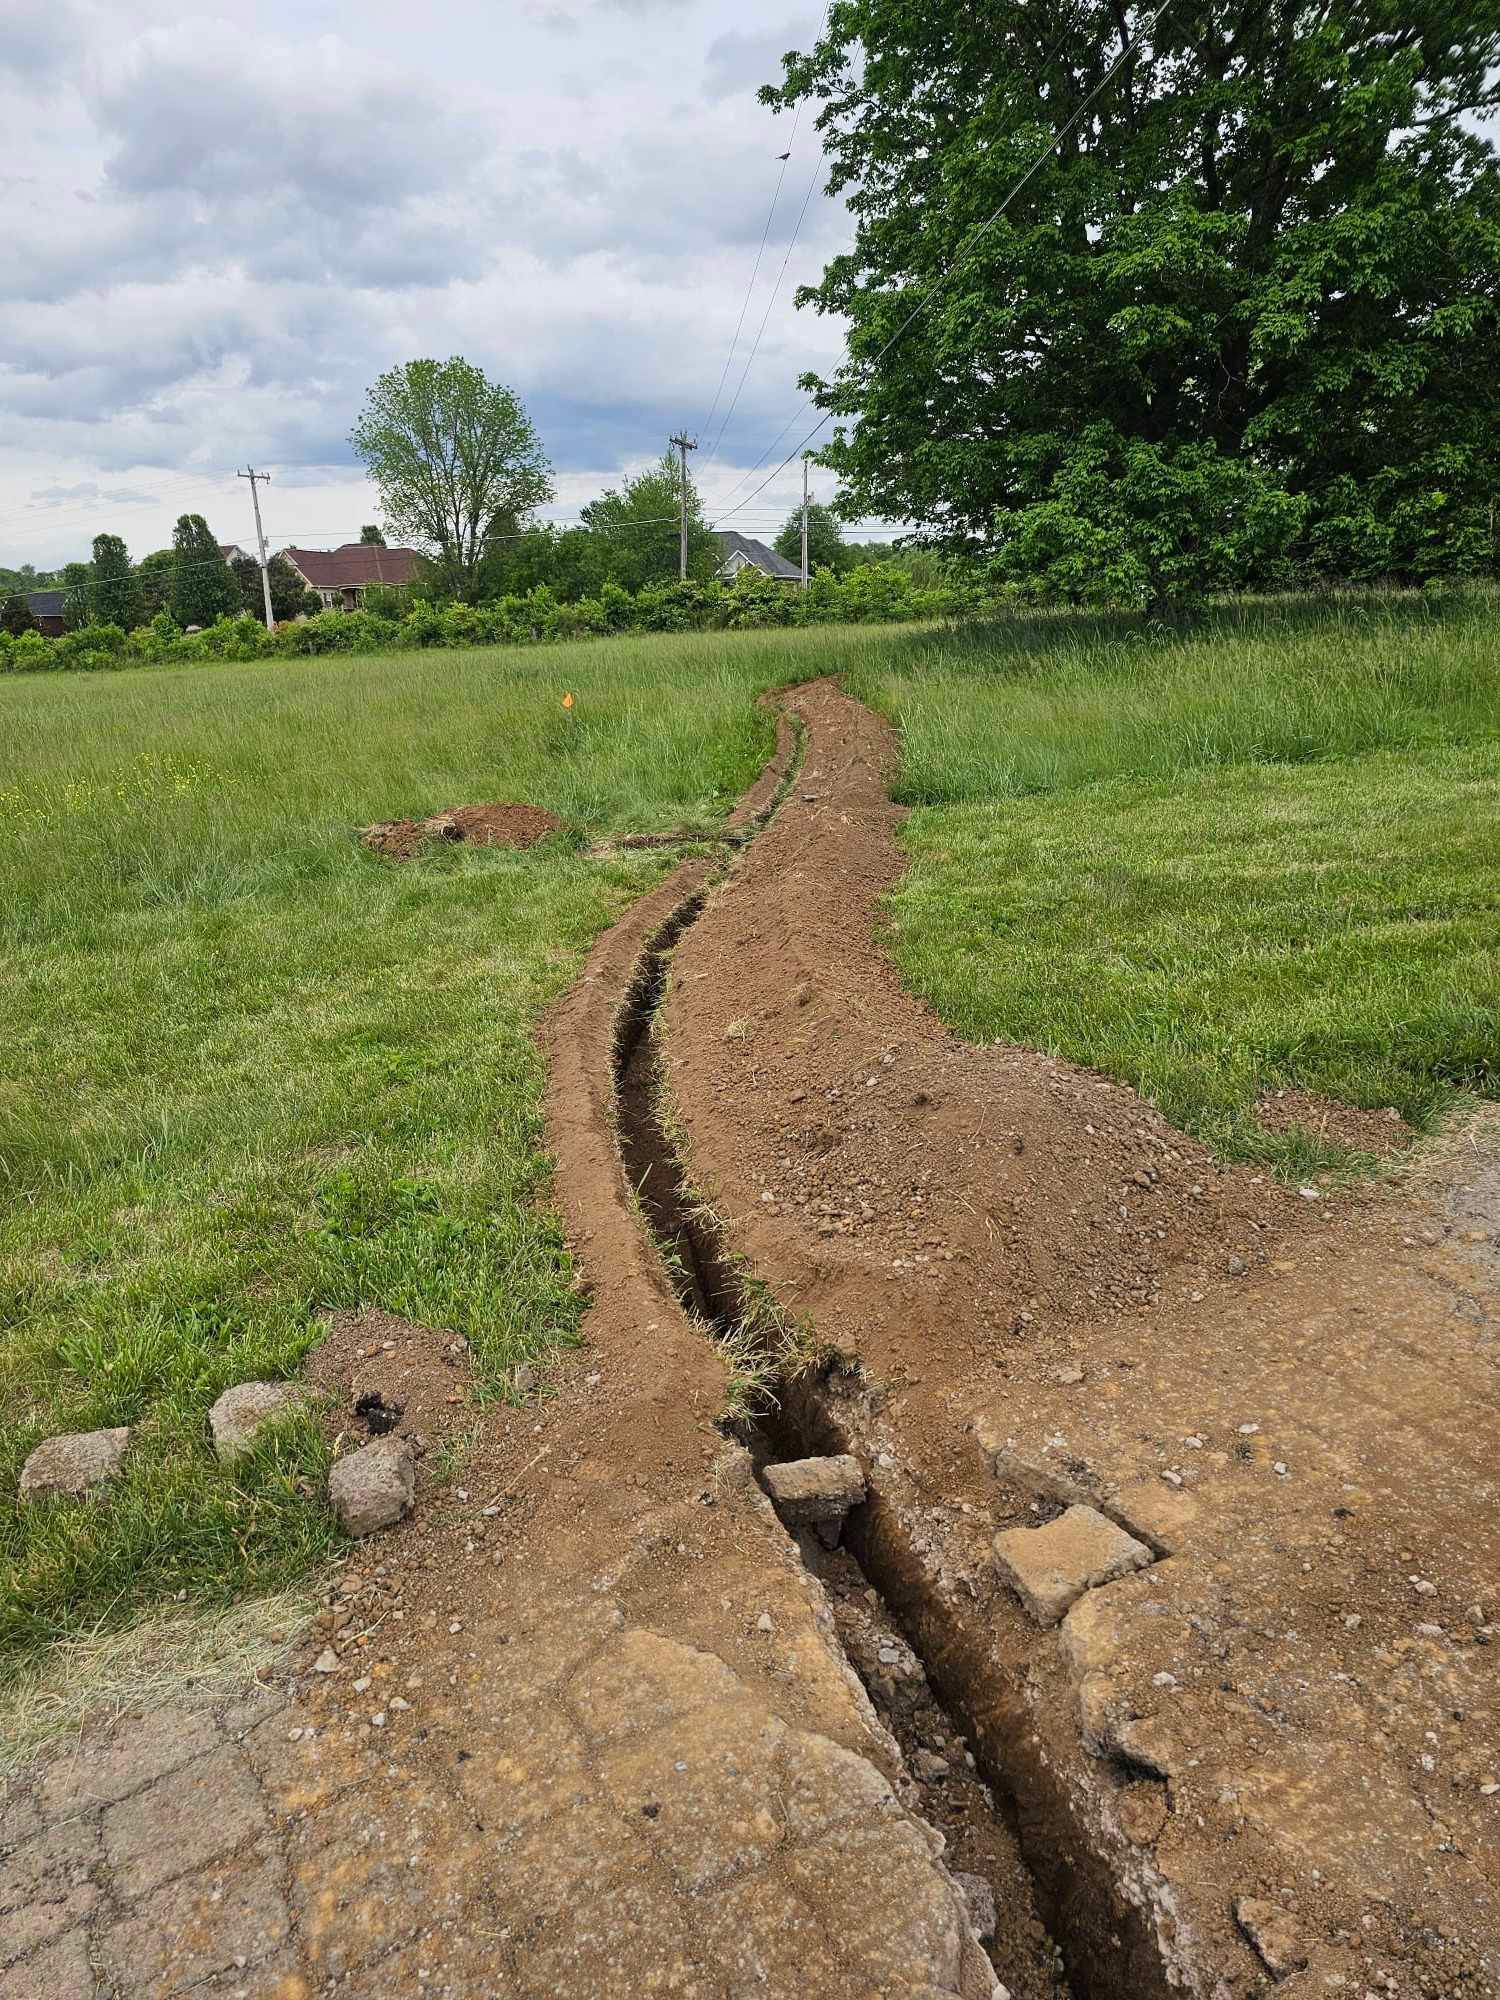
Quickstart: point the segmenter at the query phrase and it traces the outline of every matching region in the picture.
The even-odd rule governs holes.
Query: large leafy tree
[[[382,529],[378,524],[367,524],[361,527],[359,538],[360,545],[386,546],[386,538]]]
[[[221,616],[237,614],[241,608],[239,588],[203,515],[185,514],[179,518],[174,529],[170,609],[179,626],[208,626]]]
[[[14,638],[39,629],[37,622],[27,603],[25,593],[18,590],[7,591],[0,605],[0,629]]]
[[[95,579],[91,564],[79,560],[64,564],[61,574],[63,592],[63,618],[69,632],[98,621],[95,603]]]
[[[680,566],[680,514],[682,498],[682,477],[677,456],[668,450],[661,459],[617,489],[611,488],[579,511],[591,538],[600,576],[631,590],[678,578]],[[700,497],[690,471],[687,478],[688,577],[702,579],[712,575],[720,560],[719,543],[705,521]]]
[[[163,610],[171,611],[173,599],[173,577],[175,569],[175,555],[171,548],[149,552],[141,561],[136,570],[137,583],[142,595],[143,616],[147,621]]]
[[[144,599],[139,580],[131,564],[125,542],[117,535],[106,533],[95,537],[93,543],[93,616],[96,621],[115,624],[127,632],[144,621]]]
[[[478,596],[486,546],[493,537],[517,531],[552,494],[551,469],[536,431],[511,389],[488,380],[483,370],[458,357],[443,362],[423,358],[389,370],[370,389],[350,441],[378,488],[387,525],[398,537],[412,541],[428,552],[446,594],[471,602]]]
[[[859,510],[915,520],[930,535],[994,547],[1011,570],[1068,592],[1161,602],[1264,576],[1289,560],[1336,576],[1465,573],[1493,562],[1489,501],[1500,479],[1500,188],[1495,155],[1472,121],[1497,103],[1500,0],[1175,0],[1153,28],[1150,9],[1113,0],[975,8],[956,0],[833,0],[820,43],[786,59],[783,84],[762,94],[780,106],[816,98],[832,182],[854,215],[854,244],[803,297],[849,321],[849,358],[832,379],[809,384],[838,421],[824,455]],[[991,221],[1048,141],[1061,145]],[[1124,48],[1131,60],[1086,107]]]
[[[302,612],[307,591],[301,577],[281,555],[272,555],[267,565],[271,590],[272,617],[277,622],[294,619]],[[252,556],[240,556],[229,565],[236,584],[240,608],[258,619],[264,618],[264,599],[260,563]],[[318,599],[318,609],[323,603]]]
[[[846,565],[846,552],[840,524],[832,510],[822,503],[810,502],[807,511],[809,573],[821,567],[840,572]],[[801,565],[802,512],[799,506],[787,519],[774,541],[774,550],[787,560]]]

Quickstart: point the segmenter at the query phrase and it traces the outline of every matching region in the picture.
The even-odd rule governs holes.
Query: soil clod
[[[400,819],[373,825],[362,834],[362,844],[371,851],[393,860],[415,860],[431,842],[464,843],[481,847],[502,846],[521,848],[533,845],[559,830],[563,821],[544,809],[525,803],[493,802],[453,808],[422,819]]]

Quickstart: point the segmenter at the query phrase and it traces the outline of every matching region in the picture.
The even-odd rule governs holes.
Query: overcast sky
[[[252,542],[249,489],[234,473],[250,461],[274,474],[264,505],[270,541],[333,545],[378,514],[346,444],[365,387],[383,368],[419,355],[461,353],[520,394],[556,467],[559,516],[660,452],[671,429],[705,429],[792,130],[754,101],[785,49],[809,45],[820,11],[816,1],[757,11],[720,0],[435,0],[266,0],[236,20],[146,0],[7,0],[0,55],[4,251],[0,275],[0,565],[83,557],[94,532],[121,532],[136,557],[167,542],[177,513],[201,510],[221,540]],[[846,218],[824,196],[812,118],[799,128],[739,348],[694,470],[714,513],[746,495],[740,476],[802,404],[795,378],[838,352],[838,328],[790,301],[848,236]],[[731,524],[758,533],[786,515],[801,483],[795,466]],[[716,460],[708,453],[768,302],[771,315]],[[779,288],[776,282],[809,186],[814,190]],[[799,440],[805,421],[766,460],[772,466]]]

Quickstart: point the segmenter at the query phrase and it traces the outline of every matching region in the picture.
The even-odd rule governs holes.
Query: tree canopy
[[[271,555],[267,566],[271,590],[272,617],[276,622],[297,617],[302,611],[308,592],[300,576],[281,555]],[[259,619],[264,618],[264,595],[259,561],[249,555],[234,559],[230,566],[237,590],[240,608]],[[322,598],[317,598],[317,608],[322,609]]]
[[[682,476],[677,456],[671,451],[617,490],[611,488],[579,511],[595,545],[602,577],[631,590],[677,578],[679,573]],[[702,580],[713,574],[719,563],[719,544],[704,520],[701,500],[690,470],[687,476],[688,577]]]
[[[39,629],[36,620],[27,603],[25,593],[18,590],[8,590],[0,603],[0,629],[14,638]]]
[[[367,393],[365,406],[351,434],[351,443],[376,484],[388,527],[428,551],[446,593],[469,602],[475,599],[487,544],[500,534],[517,531],[552,494],[551,470],[536,431],[511,389],[489,381],[481,369],[456,356],[445,362],[422,358],[384,372]]]
[[[131,564],[126,544],[118,535],[103,533],[95,537],[92,544],[93,598],[91,622],[114,624],[128,632],[143,620],[143,597],[139,581]]]
[[[179,517],[174,530],[170,609],[179,626],[208,626],[222,615],[235,615],[241,608],[239,588],[203,515],[185,514]]]
[[[1152,28],[1149,7],[1085,0],[1065,10],[902,0],[834,0],[818,45],[786,59],[784,81],[761,95],[782,108],[815,99],[832,180],[854,217],[855,241],[800,298],[848,320],[849,358],[832,378],[808,384],[839,421],[823,454],[858,511],[911,520],[932,539],[976,538],[1016,575],[1073,597],[1178,600],[1279,572],[1416,580],[1493,565],[1490,499],[1500,478],[1500,183],[1494,152],[1472,121],[1498,102],[1500,0],[1177,1]],[[1061,144],[994,221],[1003,200],[1059,133]],[[1125,48],[1131,60],[1085,112],[1084,102]]]
[[[810,502],[807,511],[809,573],[819,568],[827,568],[838,572],[844,567],[845,547],[840,523],[830,507],[821,503]],[[775,551],[787,560],[801,565],[802,510],[798,507],[789,517],[777,535],[773,544]]]
[[[361,527],[359,538],[360,545],[386,546],[386,537],[378,524],[367,524]]]

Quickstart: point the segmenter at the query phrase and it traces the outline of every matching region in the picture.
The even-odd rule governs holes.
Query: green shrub
[[[87,624],[72,630],[53,643],[51,665],[58,670],[87,670],[122,665],[127,643],[126,631],[114,624]]]
[[[562,604],[546,584],[477,605],[444,603],[389,589],[372,588],[360,612],[322,610],[270,632],[249,612],[225,616],[199,631],[184,633],[165,608],[128,636],[115,625],[89,625],[50,643],[34,632],[17,639],[0,632],[0,671],[19,672],[149,664],[373,653],[413,648],[535,643],[621,633],[770,628],[806,623],[875,622],[981,615],[1010,594],[1002,581],[983,586],[941,557],[923,556],[855,568],[841,579],[829,569],[816,570],[806,591],[746,568],[730,585],[719,580],[661,583],[632,594],[614,582],[603,582],[597,595]]]
[[[0,669],[9,672],[45,671],[53,665],[50,655],[55,642],[50,643],[35,629],[13,638],[7,637],[4,650],[0,655]]]

